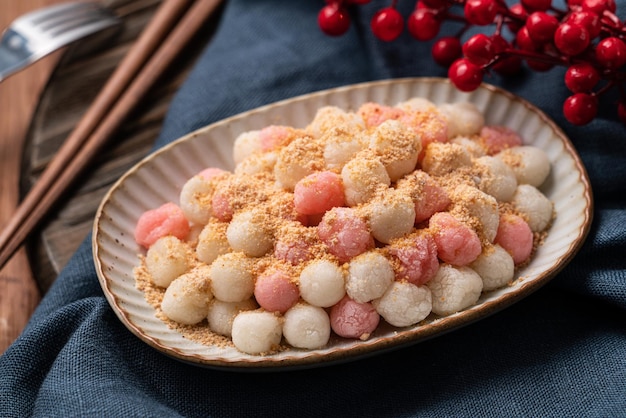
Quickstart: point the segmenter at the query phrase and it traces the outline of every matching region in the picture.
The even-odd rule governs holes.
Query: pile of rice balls
[[[418,326],[427,319],[446,316],[475,305],[482,293],[510,285],[516,278],[515,271],[529,261],[555,218],[553,204],[540,190],[552,167],[544,150],[524,144],[519,134],[504,126],[486,126],[484,115],[470,102],[435,104],[419,97],[391,106],[369,102],[350,112],[330,105],[320,108],[306,128],[274,125],[244,133],[235,138],[233,152],[236,165],[232,171],[210,166],[188,180],[182,188],[177,202],[168,202],[143,214],[136,225],[135,240],[146,249],[135,272],[137,283],[164,322],[188,329],[200,328],[206,344],[227,343],[248,354],[265,355],[286,349],[315,350],[326,346],[333,335],[340,338],[368,340],[383,321],[397,328]]]

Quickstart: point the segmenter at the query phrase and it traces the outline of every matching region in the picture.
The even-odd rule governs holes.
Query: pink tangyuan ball
[[[431,217],[429,223],[429,227],[433,232],[438,251],[438,255],[441,260],[447,263],[457,266],[463,266],[468,264],[475,260],[482,253],[482,248],[480,240],[476,232],[468,226],[464,224],[447,212],[438,212]]]
[[[506,149],[522,145],[522,139],[519,134],[509,127],[503,126],[484,126],[480,132],[480,137],[483,144],[487,150],[487,155],[494,155],[503,150]]]
[[[533,234],[531,228],[524,219],[517,215],[504,213],[500,216],[500,220],[494,243],[498,244],[506,250],[513,258],[514,263],[517,265],[524,262],[530,257],[533,247]]]
[[[190,229],[189,223],[182,210],[179,206],[171,202],[168,202],[157,208],[144,212],[139,218],[135,228],[134,235],[136,242],[146,248],[148,248],[161,237],[171,235],[181,239],[185,239],[189,233]]]
[[[357,302],[346,296],[330,309],[330,313],[331,329],[338,335],[345,338],[358,338],[365,341],[377,327],[380,321],[380,316],[372,304],[368,302],[364,303]]]
[[[271,125],[261,129],[259,132],[259,138],[262,151],[266,152],[287,144],[293,136],[293,128],[279,125]]]
[[[336,207],[326,212],[317,227],[318,235],[319,239],[327,246],[331,254],[335,255],[341,262],[347,262],[352,258],[374,247],[374,240],[370,232],[366,221],[356,213],[355,209],[344,207]]]
[[[358,114],[362,117],[367,127],[374,127],[379,125],[388,120],[397,120],[406,114],[402,109],[371,102],[363,104],[358,110]]]
[[[299,291],[297,286],[290,276],[286,272],[279,270],[261,274],[256,280],[254,288],[254,296],[258,304],[264,309],[269,312],[277,312],[284,313],[296,303],[300,296]]]
[[[322,214],[334,207],[344,206],[346,204],[342,179],[339,175],[330,171],[315,172],[303,178],[295,185],[294,192],[294,202],[295,208],[298,213],[307,215]]]
[[[392,242],[389,246],[389,253],[399,261],[399,267],[396,271],[396,280],[405,280],[415,285],[420,286],[428,282],[436,273],[439,267],[437,247],[434,238],[429,234],[423,233],[407,237],[407,238]]]

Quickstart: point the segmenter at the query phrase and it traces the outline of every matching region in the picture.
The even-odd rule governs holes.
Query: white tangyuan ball
[[[222,301],[229,302],[240,302],[252,297],[254,290],[254,277],[251,272],[252,266],[252,262],[245,254],[238,252],[234,252],[219,256],[210,266],[210,273],[212,284],[213,293],[216,298]]]
[[[372,303],[376,310],[389,324],[399,327],[403,327],[413,325],[423,320],[430,314],[432,307],[432,297],[430,289],[425,286],[417,286],[411,283],[404,281],[394,281],[392,284],[381,298],[373,300]]]
[[[238,164],[247,158],[254,154],[262,152],[261,142],[259,134],[260,130],[250,130],[242,133],[236,137],[233,147],[233,155],[235,164]]]
[[[483,114],[480,111],[473,103],[465,102],[458,102],[456,103],[445,103],[438,106],[440,112],[446,116],[448,127],[448,138],[450,139],[460,135],[465,136],[471,136],[479,133],[485,123]]]
[[[427,284],[432,293],[432,310],[435,314],[443,316],[449,315],[463,310],[476,303],[480,297],[483,287],[483,282],[481,277],[472,269],[465,266],[461,267],[457,267],[446,264],[442,264],[435,275]]]
[[[299,278],[299,288],[302,299],[312,305],[325,308],[333,306],[341,300],[345,294],[345,279],[343,269],[332,261],[324,260],[314,260],[301,271]]]
[[[207,264],[211,264],[216,258],[231,251],[230,246],[226,237],[226,230],[227,224],[219,222],[209,222],[202,230],[199,235],[196,250],[196,255],[199,260]]]
[[[424,157],[422,161],[422,170],[433,176],[443,176],[463,167],[469,167],[472,163],[472,157],[468,150],[462,146],[454,143],[446,143],[432,142],[425,149]]]
[[[191,325],[199,322],[206,318],[212,296],[209,276],[209,272],[207,266],[200,266],[180,276],[171,283],[166,290],[161,303],[161,310],[168,318],[178,323]]]
[[[226,235],[228,242],[233,250],[242,252],[251,257],[259,257],[264,255],[273,248],[274,240],[270,230],[268,226],[267,217],[262,210],[251,209],[245,211],[239,212],[234,215],[226,230]]]
[[[389,260],[377,251],[373,250],[361,254],[355,257],[350,261],[348,269],[348,275],[346,285],[346,291],[349,297],[359,303],[364,303],[380,297],[384,294],[395,278],[395,274],[392,266]]]
[[[293,191],[296,184],[303,178],[324,167],[323,147],[314,141],[309,137],[299,137],[280,149],[277,155],[276,163],[274,166],[274,174],[277,185],[288,191]]]
[[[409,196],[390,188],[379,198],[374,199],[368,203],[365,207],[372,235],[379,241],[387,244],[394,239],[399,238],[408,234],[412,231],[416,216],[415,209],[415,204]]]
[[[522,184],[517,187],[515,194],[512,199],[512,203],[515,209],[525,215],[528,224],[533,232],[539,232],[545,230],[553,219],[553,214],[554,210],[553,203],[539,190],[535,187],[528,184]]]
[[[495,239],[500,221],[499,209],[497,200],[492,196],[474,187],[462,184],[454,189],[451,195],[455,205],[458,207],[463,207],[470,215],[475,217],[480,222],[482,233],[491,243]]]
[[[458,136],[453,139],[450,142],[461,146],[466,149],[469,154],[474,158],[478,158],[485,155],[485,148],[477,141],[468,137],[464,136]]]
[[[369,150],[365,150],[360,152],[351,160],[345,164],[341,172],[346,201],[349,206],[354,206],[367,201],[372,198],[376,191],[382,186],[388,187],[391,183],[390,178],[386,170],[379,157],[375,155]]]
[[[329,316],[323,308],[302,303],[298,303],[287,311],[284,315],[284,321],[282,331],[286,341],[292,346],[297,348],[312,349],[316,349],[325,346],[330,338],[331,328]]]
[[[214,187],[212,183],[201,175],[196,175],[187,180],[183,186],[179,195],[179,205],[185,216],[190,222],[203,225],[208,222],[212,214],[211,203]]]
[[[402,102],[397,103],[395,107],[409,112],[432,112],[437,110],[436,105],[431,101],[427,99],[419,97],[415,97]]]
[[[517,186],[517,181],[516,176],[512,169],[500,159],[492,156],[484,156],[474,160],[474,165],[482,169],[478,185],[479,189],[497,199],[498,201],[509,202],[512,198]]]
[[[377,155],[381,156],[381,160],[391,180],[394,181],[411,172],[415,169],[422,146],[420,140],[413,130],[409,129],[397,120],[386,120],[375,128],[369,137],[369,148],[375,151]]]
[[[229,337],[232,335],[232,326],[234,319],[240,312],[257,309],[259,307],[253,298],[238,302],[225,302],[217,299],[213,299],[209,307],[207,318],[210,330],[218,334]]]
[[[269,353],[278,347],[282,338],[282,328],[281,319],[272,313],[261,310],[255,310],[241,312],[234,318],[232,326],[232,341],[236,348],[244,353],[255,354]]]
[[[236,165],[234,172],[236,174],[246,174],[269,173],[273,172],[277,157],[277,152],[271,151],[255,154],[254,154],[244,159]]]
[[[551,168],[551,164],[548,156],[542,149],[532,146],[517,146],[505,150],[496,155],[502,159],[506,164],[510,166],[517,178],[518,184],[529,184],[536,187],[541,186],[549,175]]]
[[[329,138],[324,137],[324,150],[323,154],[326,168],[330,170],[341,170],[345,164],[349,161],[360,151],[365,147],[359,135],[349,135],[345,134],[343,135],[330,136]]]
[[[157,240],[147,251],[145,261],[147,270],[151,277],[153,283],[160,287],[168,287],[173,280],[187,271],[190,265],[189,256],[189,246],[179,239],[173,236],[166,236]]]
[[[481,278],[483,282],[483,291],[490,291],[504,286],[510,282],[514,276],[514,262],[512,257],[504,248],[497,244],[484,248],[481,254],[469,265]]]

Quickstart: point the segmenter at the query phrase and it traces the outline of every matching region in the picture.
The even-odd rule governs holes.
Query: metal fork
[[[4,32],[0,41],[0,82],[9,76],[56,50],[86,36],[118,24],[119,20],[110,10],[94,2],[72,2],[46,7],[23,15],[14,20]]]

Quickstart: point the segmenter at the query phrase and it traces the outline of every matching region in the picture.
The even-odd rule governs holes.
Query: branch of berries
[[[524,63],[533,71],[547,71],[556,66],[566,67],[564,82],[572,94],[564,100],[563,115],[573,125],[585,125],[597,117],[599,97],[612,89],[617,89],[619,96],[617,115],[626,125],[626,24],[617,17],[615,0],[567,0],[564,11],[552,5],[552,0],[524,0],[509,7],[504,0],[418,0],[412,13],[406,20],[407,31],[416,39],[422,41],[435,40],[431,51],[434,62],[448,69],[448,76],[459,90],[474,91],[491,71],[507,76],[518,74]],[[318,14],[318,24],[323,32],[332,36],[340,36],[348,30],[351,22],[348,8],[369,3],[370,0],[326,0],[326,4]],[[389,6],[381,9],[372,17],[370,25],[374,35],[384,41],[392,41],[399,37],[405,26],[405,19],[397,9],[397,0],[392,0]],[[461,26],[456,34],[435,39],[446,21],[455,22]],[[494,27],[490,36],[484,33],[468,34],[472,27]]]

